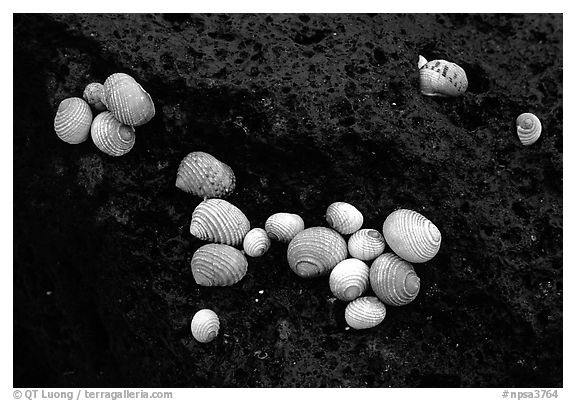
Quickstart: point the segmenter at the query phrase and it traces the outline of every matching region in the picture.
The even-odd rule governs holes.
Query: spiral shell
[[[209,309],[202,309],[195,313],[191,322],[191,331],[194,338],[201,343],[207,343],[212,341],[218,334],[220,326],[219,318],[216,313]]]
[[[287,257],[290,268],[300,277],[307,278],[319,276],[328,274],[336,265],[347,257],[347,248],[345,240],[335,231],[329,228],[323,227],[312,227],[299,232],[288,245]]]
[[[390,305],[399,306],[406,305],[415,299],[418,294],[420,287],[420,279],[416,274],[411,264],[391,253],[386,253],[379,256],[372,264],[370,270],[370,280],[371,288],[379,299],[386,304]]]
[[[248,263],[246,257],[237,249],[231,246],[222,244],[207,244],[198,248],[191,260],[191,270],[196,283],[202,286],[230,286],[240,281],[246,275]]]
[[[343,301],[352,301],[361,295],[367,288],[369,284],[369,267],[363,261],[353,258],[349,258],[338,263],[330,273],[329,282],[330,288],[335,297]]]
[[[225,200],[213,198],[203,201],[193,210],[190,228],[190,233],[194,236],[200,239],[235,246],[239,246],[250,229],[250,224],[247,218],[243,212],[235,206]]]
[[[361,297],[354,300],[348,304],[345,310],[345,320],[350,327],[356,329],[366,329],[374,327],[381,323],[384,319],[386,315],[386,307],[377,297],[371,296],[364,296],[366,297]]]
[[[351,234],[359,230],[363,223],[363,217],[361,213],[357,208],[350,204],[345,202],[334,202],[327,208],[326,217],[327,223],[335,230],[342,234]]]
[[[232,169],[227,165],[208,153],[197,151],[188,154],[181,162],[178,169],[176,183],[176,187],[186,192],[205,198],[222,198],[228,196],[234,191],[236,179]]]
[[[405,209],[399,209],[390,214],[383,223],[383,233],[386,242],[393,251],[399,256],[409,262],[414,263],[423,263],[433,258],[437,253],[440,247],[441,241],[441,234],[437,227],[429,220],[422,215],[414,211]]]
[[[454,97],[462,95],[466,90],[468,86],[468,80],[465,72],[461,67],[454,63],[443,60],[433,60],[425,64],[419,69],[420,89],[422,94],[429,96]],[[420,59],[419,65],[422,61]]]
[[[365,261],[372,260],[384,252],[385,246],[385,241],[383,236],[377,230],[371,229],[361,229],[353,234],[348,241],[348,251],[352,257]]]
[[[54,129],[58,137],[65,142],[72,144],[78,144],[86,141],[90,133],[90,128],[92,121],[92,113],[88,104],[82,99],[75,97],[62,100],[59,105],[54,121]]]
[[[83,97],[86,102],[97,111],[105,111],[106,107],[102,100],[104,96],[104,87],[102,84],[94,82],[96,83],[91,83],[86,86],[83,93]]]
[[[542,130],[542,126],[540,121],[537,116],[531,113],[524,113],[519,115],[516,121],[517,131],[518,136],[522,144],[526,146],[530,145],[536,142],[539,138]]]
[[[299,232],[303,231],[305,227],[303,219],[299,215],[290,213],[276,213],[268,218],[265,223],[265,230],[270,238],[285,243],[289,243]]]
[[[268,235],[264,229],[260,228],[254,228],[248,232],[244,238],[243,243],[243,248],[246,254],[251,257],[257,257],[261,256],[268,251],[271,245],[271,241]]]
[[[155,106],[149,94],[130,75],[123,73],[116,73],[109,76],[104,83],[104,93],[103,102],[119,121],[126,125],[135,126],[139,126],[145,124],[153,118],[155,114]]]
[[[129,152],[135,144],[135,131],[133,127],[125,125],[118,121],[111,112],[106,111],[97,115],[92,122],[91,131],[91,136],[94,143],[100,150],[109,155],[114,156],[120,156]]]

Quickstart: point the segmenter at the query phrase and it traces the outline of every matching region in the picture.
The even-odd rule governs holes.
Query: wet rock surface
[[[14,21],[14,387],[241,386],[464,387],[562,387],[562,15],[40,15],[15,15]],[[327,278],[301,279],[288,268],[285,245],[276,242],[264,257],[249,259],[248,273],[237,285],[225,288],[201,288],[194,283],[189,265],[193,252],[203,244],[187,232],[191,213],[200,200],[174,187],[179,160],[193,150],[207,151],[234,169],[238,189],[229,199],[247,215],[253,227],[262,227],[268,215],[282,211],[301,214],[307,226],[325,225],[324,212],[332,201],[352,202],[365,216],[364,227],[380,229],[387,214],[400,207],[416,210],[434,222],[444,235],[440,252],[432,261],[415,266],[423,287],[415,301],[405,307],[390,307],[382,325],[366,331],[347,330],[343,315],[346,304],[332,297]],[[136,130],[136,144],[129,154],[115,159],[99,152],[90,141],[73,146],[60,141],[53,131],[53,119],[60,100],[81,94],[89,82],[102,82],[113,72],[126,72],[136,78],[155,100],[156,117]],[[418,94],[417,55],[454,61],[466,70],[470,84],[467,93],[459,99],[435,99]],[[202,307],[215,310],[222,321],[219,337],[207,345],[193,341],[189,328],[191,316]],[[514,121],[521,112],[534,112],[544,124],[538,143],[524,148],[516,137]]]

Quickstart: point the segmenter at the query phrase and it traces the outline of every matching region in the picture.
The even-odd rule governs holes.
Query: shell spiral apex
[[[328,224],[337,231],[342,234],[351,234],[360,229],[363,223],[363,217],[361,212],[357,208],[350,204],[345,202],[335,202],[328,206],[326,213],[326,219]]]
[[[300,232],[304,230],[305,226],[303,219],[298,214],[286,213],[283,212],[279,213],[275,213],[268,218],[265,223],[265,230],[270,238],[284,243],[288,243]]]
[[[54,121],[54,129],[57,135],[61,140],[70,144],[78,144],[86,141],[90,133],[90,129],[93,115],[87,102],[82,99],[75,97],[62,100],[59,105]]]
[[[248,261],[241,251],[231,246],[222,244],[207,244],[197,249],[191,260],[191,268],[194,279],[197,284],[203,286],[230,286],[240,281],[246,274],[248,265]]]
[[[370,284],[372,289],[378,298],[384,303],[389,305],[400,306],[405,305],[413,301],[419,293],[420,287],[420,279],[416,274],[411,264],[391,253],[385,253],[375,259],[370,268]]]
[[[454,63],[443,60],[434,60],[428,62],[419,68],[420,89],[422,94],[429,96],[454,97],[462,95],[467,90],[468,84],[466,73],[461,67]]]
[[[118,121],[111,112],[106,111],[97,115],[92,122],[91,131],[91,136],[94,143],[101,151],[111,156],[121,156],[129,152],[133,147],[135,143],[135,131],[133,127],[125,125]]]
[[[176,182],[175,186],[186,192],[205,198],[222,198],[228,196],[234,191],[236,181],[235,176],[231,168],[226,164],[220,161],[213,156],[204,152],[196,151],[188,154],[181,162],[178,169]]]
[[[268,251],[271,245],[271,241],[268,235],[264,229],[260,228],[254,228],[248,232],[244,238],[243,243],[243,248],[246,254],[251,257],[257,257],[261,256]]]
[[[111,113],[122,123],[131,126],[139,126],[144,124],[151,120],[155,114],[155,107],[151,97],[134,78],[127,74],[123,73],[114,73],[108,77],[104,83],[104,97],[103,102]]]
[[[220,322],[216,313],[209,309],[202,309],[195,313],[191,322],[191,333],[196,340],[202,343],[207,343],[213,340],[218,334],[220,326]]]
[[[530,145],[536,142],[539,138],[541,134],[542,130],[542,126],[540,121],[537,116],[531,113],[523,113],[517,117],[516,123],[518,136],[522,144],[526,146]]]
[[[193,211],[190,227],[190,233],[194,236],[200,239],[235,246],[239,246],[250,229],[250,224],[244,213],[238,208],[227,201],[222,199],[213,198],[201,202]]]
[[[348,304],[345,310],[345,320],[350,327],[358,330],[371,328],[376,326],[382,322],[386,315],[386,307],[377,297],[371,296],[364,296],[366,297],[361,297],[354,300]]]

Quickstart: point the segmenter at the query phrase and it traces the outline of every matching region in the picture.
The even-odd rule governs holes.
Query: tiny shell
[[[104,87],[102,84],[94,82],[96,83],[91,83],[86,86],[83,93],[83,97],[86,102],[97,111],[105,111],[106,107],[102,100],[104,96]]]
[[[151,120],[155,114],[155,106],[150,96],[134,78],[127,74],[123,73],[116,73],[109,76],[104,83],[104,103],[108,109],[113,113],[116,118],[124,124],[132,126],[139,126],[144,124]]]
[[[465,72],[461,67],[454,63],[443,60],[434,60],[428,62],[419,69],[420,83],[420,89],[422,94],[429,96],[454,97],[462,95],[466,90],[468,86],[468,80]]]
[[[414,263],[422,263],[430,260],[436,255],[440,247],[441,241],[441,234],[437,227],[429,220],[422,215],[414,211],[405,209],[400,209],[391,213],[384,222],[382,231],[386,242],[393,251],[399,256],[409,262]]]
[[[271,245],[271,241],[268,235],[264,229],[260,228],[254,228],[248,232],[244,238],[243,243],[243,248],[246,254],[251,257],[257,257],[261,256],[268,251]]]
[[[305,227],[303,219],[299,215],[290,213],[276,213],[268,218],[265,223],[265,230],[270,238],[285,243],[289,243],[299,232],[303,231]]]
[[[290,268],[299,276],[305,278],[309,278],[328,274],[336,265],[347,257],[347,246],[345,240],[335,231],[329,228],[323,227],[312,227],[299,232],[288,245],[287,257]]]
[[[371,287],[374,292],[381,301],[389,305],[400,306],[408,304],[415,299],[418,294],[420,287],[420,279],[416,274],[411,264],[391,253],[385,253],[373,261],[370,270],[370,281]]]
[[[374,327],[381,323],[384,319],[386,315],[386,307],[377,297],[371,296],[364,296],[366,297],[361,297],[354,300],[348,304],[345,310],[345,320],[350,327],[356,329],[366,329]]]
[[[361,260],[353,258],[349,258],[338,263],[330,273],[329,282],[330,288],[335,297],[343,301],[352,301],[361,295],[367,288],[369,284],[369,267]]]
[[[428,62],[423,56],[419,55],[418,64],[418,69],[420,69]]]
[[[90,133],[90,128],[93,116],[89,106],[84,100],[76,97],[72,97],[63,100],[59,105],[54,121],[54,128],[57,135],[61,140],[70,144],[78,144],[86,141]]]
[[[351,234],[360,229],[363,223],[363,217],[361,213],[357,208],[350,204],[345,202],[334,202],[327,208],[326,215],[326,220],[331,227],[342,234]]]
[[[518,136],[522,144],[526,146],[530,145],[536,142],[539,138],[542,130],[542,126],[540,121],[537,116],[531,113],[524,113],[519,115],[516,121],[517,131]]]
[[[202,286],[230,286],[240,281],[246,275],[248,263],[246,257],[237,249],[231,246],[222,244],[207,244],[198,248],[191,260],[191,270],[196,283]]]
[[[204,152],[196,151],[188,154],[181,162],[178,169],[176,183],[176,187],[186,192],[205,198],[222,198],[228,196],[234,191],[236,179],[232,169],[226,164],[220,161],[213,156]]]
[[[226,200],[213,198],[203,201],[193,210],[190,228],[190,233],[199,239],[236,246],[242,244],[243,239],[250,229],[250,224],[244,213]]]
[[[201,343],[207,343],[212,341],[218,334],[220,326],[219,318],[216,313],[209,309],[201,309],[193,317],[191,323],[191,331],[194,338]]]
[[[372,260],[384,252],[385,246],[385,241],[383,236],[377,230],[371,229],[361,229],[353,234],[348,241],[348,251],[352,257],[365,261]]]
[[[106,111],[97,115],[92,122],[91,131],[91,136],[94,143],[100,150],[109,155],[114,156],[121,156],[129,152],[133,147],[135,143],[135,131],[133,127],[125,125],[118,121],[111,112]]]

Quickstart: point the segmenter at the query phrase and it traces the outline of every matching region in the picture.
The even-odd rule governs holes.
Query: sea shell
[[[519,115],[516,121],[517,131],[518,136],[522,144],[526,146],[530,145],[536,142],[540,136],[542,130],[542,126],[540,121],[537,116],[531,113],[524,113]]]
[[[104,94],[104,87],[102,84],[94,82],[96,83],[91,83],[86,86],[83,93],[83,97],[86,102],[97,111],[103,111],[107,108],[103,102]]]
[[[468,80],[465,72],[461,67],[454,63],[443,60],[434,60],[426,63],[419,69],[420,83],[420,89],[422,94],[430,96],[455,97],[463,94],[466,90],[468,86]]]
[[[384,222],[382,231],[386,242],[393,251],[399,256],[409,262],[414,263],[423,263],[433,258],[437,253],[440,247],[441,241],[441,234],[437,227],[429,220],[422,215],[414,211],[405,209],[399,209],[390,214]]]
[[[372,264],[370,270],[370,284],[372,289],[378,298],[386,304],[397,306],[406,305],[415,299],[418,294],[420,287],[420,279],[416,274],[411,264],[391,253],[386,253],[379,256]]]
[[[54,129],[58,137],[62,140],[70,144],[78,144],[86,141],[90,133],[90,128],[92,121],[92,112],[88,104],[82,99],[75,97],[65,99],[60,102],[54,121]]]
[[[361,213],[357,208],[350,204],[345,202],[334,202],[327,208],[326,215],[327,223],[335,230],[342,234],[351,234],[360,229],[363,223],[363,217]]]
[[[236,179],[232,169],[227,165],[208,153],[197,151],[188,154],[181,162],[178,169],[176,183],[176,187],[186,192],[205,198],[222,198],[228,196],[234,191]]]
[[[202,286],[230,286],[240,281],[246,275],[248,263],[246,258],[241,251],[231,246],[222,244],[207,244],[198,248],[191,260],[191,270],[196,283]]]
[[[428,62],[423,56],[419,55],[418,64],[418,69],[420,69]]]
[[[202,309],[195,313],[191,322],[191,331],[194,338],[201,343],[207,343],[213,340],[218,334],[220,326],[219,318],[216,313],[209,309]]]
[[[377,297],[371,296],[364,296],[366,297],[361,297],[354,300],[348,304],[345,310],[345,320],[350,327],[356,329],[366,329],[374,327],[381,323],[384,319],[386,315],[386,307]]]
[[[100,150],[109,155],[114,156],[120,156],[129,152],[135,144],[135,131],[133,127],[125,125],[118,121],[111,112],[106,111],[97,115],[94,119],[91,126],[91,136],[94,143]]]
[[[369,267],[361,260],[353,258],[349,258],[338,263],[330,273],[329,282],[330,288],[335,297],[343,301],[352,301],[362,294],[367,288],[369,284]]]
[[[199,239],[236,246],[240,245],[250,229],[250,224],[244,213],[226,200],[213,198],[203,201],[193,210],[190,228],[190,233]]]
[[[352,257],[365,261],[372,260],[384,252],[385,246],[385,241],[383,236],[377,230],[371,229],[361,229],[353,234],[348,241],[348,251]]]
[[[300,232],[305,229],[304,221],[299,215],[290,213],[282,213],[284,212],[274,214],[267,219],[265,223],[265,230],[270,238],[284,243],[288,243]]]
[[[152,119],[155,114],[155,109],[154,104],[149,94],[130,75],[123,73],[116,73],[109,76],[104,83],[104,103],[110,112],[111,111],[118,120],[124,124],[132,126],[139,126],[146,123]]]
[[[312,227],[299,232],[288,245],[287,257],[290,268],[299,276],[305,278],[314,277],[328,274],[336,265],[347,257],[347,248],[345,240],[335,231],[329,228],[323,227]]]
[[[267,233],[264,229],[260,228],[254,228],[248,232],[244,238],[243,243],[243,248],[246,254],[251,257],[257,257],[261,256],[268,251],[271,245],[271,241]]]

